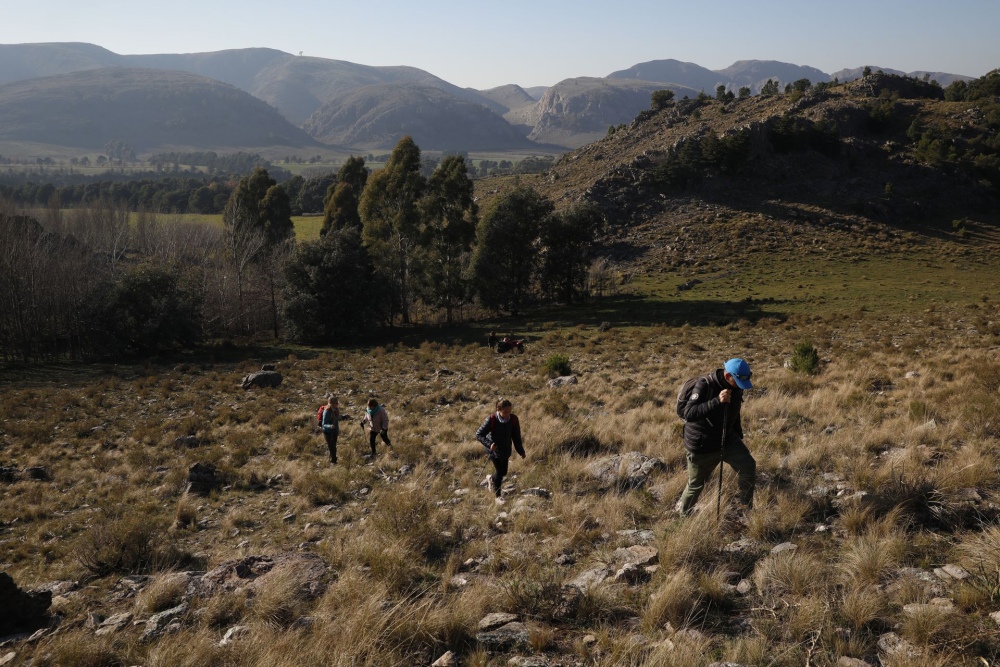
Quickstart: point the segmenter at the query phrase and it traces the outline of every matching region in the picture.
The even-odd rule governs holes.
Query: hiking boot
[[[496,494],[496,490],[494,482],[492,475],[488,475],[486,478],[486,485],[488,489],[491,493]]]
[[[681,517],[685,517],[690,515],[692,511],[691,509],[685,510],[684,511],[682,503],[680,500],[674,505],[674,510],[677,515]]]

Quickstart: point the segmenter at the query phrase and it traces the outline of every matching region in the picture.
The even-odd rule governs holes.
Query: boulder
[[[448,651],[431,664],[431,667],[458,667],[458,659],[452,651]]]
[[[227,630],[223,638],[219,643],[220,647],[228,646],[237,640],[250,634],[251,630],[248,626],[233,626]]]
[[[665,464],[659,458],[649,457],[638,452],[627,452],[602,458],[587,465],[586,471],[604,487],[613,487],[623,491],[642,487],[654,471],[665,469]]]
[[[272,578],[278,576],[283,572],[294,572],[299,579],[304,593],[309,597],[315,597],[322,593],[325,588],[323,581],[328,570],[326,563],[318,556],[313,554],[288,552],[269,556],[258,555],[225,562],[207,573],[199,579],[197,586],[197,595],[210,596],[222,591],[231,591],[242,588],[254,589],[264,585]]]
[[[627,529],[617,531],[617,535],[621,537],[631,545],[648,543],[655,541],[655,534],[650,530]]]
[[[618,563],[631,564],[642,567],[653,565],[658,563],[658,550],[653,547],[640,545],[630,546],[631,547],[617,549],[613,554],[614,562]]]
[[[210,465],[198,462],[189,467],[187,492],[203,496],[207,496],[213,490],[221,485],[221,481],[218,477],[216,469]]]
[[[26,592],[17,587],[13,579],[6,572],[0,572],[0,636],[36,630],[48,622],[47,613],[52,601],[52,595],[51,591]]]
[[[518,620],[517,614],[501,613],[493,613],[489,614],[480,620],[478,624],[478,630],[482,632],[487,632],[491,631]]]
[[[606,580],[610,573],[607,564],[599,562],[593,565],[566,584],[572,586],[578,589],[582,592],[585,592]]]
[[[900,637],[895,632],[889,632],[880,636],[877,643],[878,648],[884,655],[903,659],[919,657],[922,653],[920,648]]]
[[[558,388],[569,385],[574,385],[578,383],[578,378],[574,375],[567,376],[562,376],[551,379],[547,383],[550,388]]]
[[[168,628],[166,627],[187,613],[189,606],[187,602],[184,602],[179,605],[153,615],[146,622],[146,627],[141,637],[142,640],[150,640],[159,636]]]
[[[934,574],[946,582],[959,581],[967,578],[969,574],[965,569],[960,566],[953,564],[947,564],[939,568],[934,569]]]
[[[530,641],[530,634],[527,626],[519,622],[512,622],[489,632],[479,632],[476,636],[477,641],[490,651],[506,651],[521,648],[528,648]]]
[[[261,371],[249,374],[243,378],[241,383],[243,389],[247,390],[253,387],[266,388],[277,388],[282,382],[283,378],[281,374],[272,370],[267,371]]]
[[[797,545],[793,543],[789,542],[785,542],[777,545],[772,548],[770,554],[775,555],[786,552],[791,552],[797,550]]]

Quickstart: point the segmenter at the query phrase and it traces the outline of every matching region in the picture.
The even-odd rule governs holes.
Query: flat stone
[[[499,613],[491,613],[481,619],[478,624],[478,630],[482,632],[487,632],[491,631],[518,620],[518,616],[514,614],[501,612]]]
[[[530,641],[530,634],[527,626],[519,622],[512,622],[489,632],[479,632],[476,636],[477,641],[489,650],[496,651],[505,651],[520,648],[528,648]]]
[[[567,376],[563,376],[552,379],[548,381],[548,386],[552,388],[557,388],[569,385],[574,385],[578,383],[578,378],[574,375]]]
[[[431,667],[458,667],[458,661],[455,655],[452,651],[448,651],[431,664]]]
[[[550,664],[546,658],[539,656],[530,656],[528,657],[516,656],[509,659],[507,663],[510,667],[549,667]]]
[[[631,564],[642,567],[658,563],[658,549],[649,546],[641,545],[636,545],[625,548],[621,548],[616,550],[613,555],[614,562],[619,563]]]
[[[533,487],[523,490],[522,492],[523,495],[528,495],[535,496],[543,498],[548,499],[552,497],[552,493],[550,490],[540,487]]]
[[[588,591],[592,587],[594,587],[606,580],[610,573],[607,564],[598,562],[568,582],[568,585],[573,586],[584,592]]]
[[[871,664],[863,660],[845,656],[841,656],[838,660],[837,667],[872,667]]]
[[[629,542],[630,545],[641,544],[646,544],[655,540],[655,534],[650,530],[643,530],[629,529],[627,530],[619,530],[616,534]]]
[[[914,617],[926,614],[949,614],[955,611],[954,605],[948,606],[930,603],[928,604],[914,603],[903,605],[903,613],[910,617]]]
[[[796,544],[790,542],[786,542],[777,545],[771,549],[771,554],[775,555],[786,552],[794,551],[798,548]]]
[[[965,569],[957,565],[951,564],[947,564],[934,570],[934,574],[946,581],[960,581],[966,579],[969,575]]]
[[[644,569],[633,563],[626,563],[622,568],[617,571],[613,578],[614,581],[620,583],[635,584],[647,580],[649,576]]]
[[[894,632],[889,632],[880,636],[877,645],[880,651],[887,656],[895,656],[907,658],[912,658],[919,657],[922,653],[921,649],[904,639],[900,637]]]

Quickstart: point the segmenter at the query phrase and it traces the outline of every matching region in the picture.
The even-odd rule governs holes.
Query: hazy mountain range
[[[740,61],[720,71],[675,60],[651,60],[601,78],[585,77],[567,79],[547,88],[524,89],[514,84],[481,91],[457,86],[414,67],[375,67],[337,60],[297,56],[271,49],[255,48],[191,54],[123,55],[86,43],[0,45],[0,141],[86,148],[101,147],[111,140],[125,141],[142,153],[167,146],[216,149],[269,146],[296,147],[325,144],[354,149],[389,148],[407,133],[425,150],[555,151],[581,146],[605,134],[609,126],[628,122],[649,105],[651,91],[670,87],[681,97],[714,92],[718,84],[734,90],[747,85],[755,93],[771,77],[783,84],[804,78],[815,82],[859,78],[862,68],[827,74],[815,68],[771,61]],[[927,73],[944,86],[962,75]]]

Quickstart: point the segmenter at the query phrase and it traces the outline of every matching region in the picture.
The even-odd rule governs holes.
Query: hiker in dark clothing
[[[491,351],[496,349],[498,339],[495,331],[491,331],[488,337],[488,345]]]
[[[389,418],[385,407],[380,405],[376,399],[370,399],[365,413],[362,418],[362,428],[367,422],[368,428],[369,441],[372,457],[376,456],[376,437],[380,436],[383,441],[388,447],[393,447],[388,435]]]
[[[330,396],[323,413],[321,427],[329,450],[331,463],[337,464],[337,443],[339,435],[339,423],[340,417],[338,397]]]
[[[684,444],[687,451],[687,467],[689,480],[676,508],[682,516],[690,512],[715,468],[722,462],[729,464],[738,474],[739,502],[746,508],[751,508],[756,478],[756,462],[746,446],[741,421],[741,408],[744,390],[752,388],[750,367],[745,360],[734,358],[726,362],[724,367],[705,377],[697,380],[684,407],[678,406],[684,420]],[[724,431],[726,442],[722,442]]]
[[[512,453],[512,446],[521,458],[525,458],[518,416],[512,414],[512,404],[508,399],[498,401],[495,412],[488,416],[476,432],[476,437],[487,449],[496,473],[485,478],[487,486],[494,495],[497,504],[502,504],[502,482],[508,471],[508,463]]]

